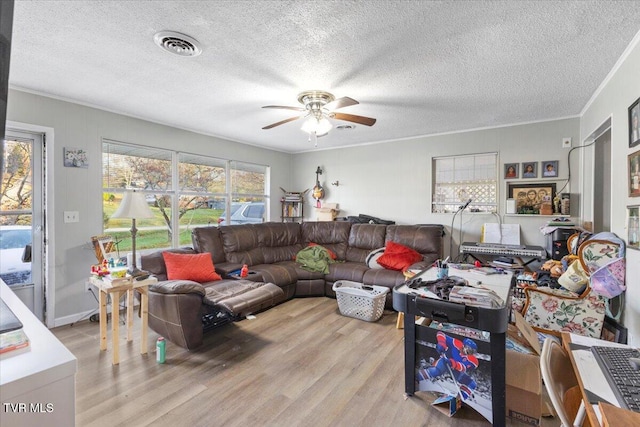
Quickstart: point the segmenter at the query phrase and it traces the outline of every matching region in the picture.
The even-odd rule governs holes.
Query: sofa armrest
[[[224,278],[228,278],[230,274],[230,273],[240,270],[244,264],[232,262],[223,262],[225,263],[216,264],[215,267],[216,272],[222,276]]]
[[[153,292],[164,294],[199,294],[201,297],[205,295],[205,291],[203,286],[197,282],[186,280],[167,280],[156,283],[150,286],[149,290]]]
[[[202,320],[203,310],[203,300],[204,288],[198,283],[186,281],[165,281],[151,286],[148,293],[149,306],[148,311],[150,328],[170,341],[184,348],[193,349],[201,345],[203,341],[203,324]]]

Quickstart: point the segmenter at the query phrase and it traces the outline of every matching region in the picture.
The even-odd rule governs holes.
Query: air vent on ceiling
[[[202,50],[198,41],[187,35],[171,31],[162,31],[154,34],[154,40],[157,45],[168,52],[181,56],[193,57],[201,54]]]

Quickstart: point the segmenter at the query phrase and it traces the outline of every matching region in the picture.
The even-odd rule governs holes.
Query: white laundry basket
[[[364,285],[361,283],[344,280],[340,280],[335,282],[332,288],[336,295],[339,309],[342,315],[359,319],[371,322],[377,321],[382,315],[385,305],[386,295],[389,291],[389,288],[372,285]]]

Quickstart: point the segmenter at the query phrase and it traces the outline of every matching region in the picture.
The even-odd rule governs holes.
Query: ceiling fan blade
[[[353,105],[355,105],[359,104],[359,102],[349,97],[341,97],[331,102],[327,103],[324,107],[331,111],[337,109]]]
[[[304,112],[306,109],[301,107],[283,106],[270,105],[268,106],[264,106],[261,108],[280,109],[286,109],[291,110]]]
[[[296,120],[302,117],[303,116],[295,116],[272,124],[264,127],[262,128],[263,130],[270,129],[283,124]]]
[[[331,115],[334,119],[348,121],[368,126],[372,126],[376,123],[376,119],[367,117],[349,114],[341,113],[331,113]]]

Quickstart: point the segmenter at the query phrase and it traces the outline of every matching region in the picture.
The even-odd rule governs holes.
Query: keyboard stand
[[[508,247],[500,247],[492,248],[491,246],[485,247],[479,246],[475,243],[464,242],[460,247],[460,251],[466,261],[470,257],[474,260],[484,262],[488,259],[492,260],[496,258],[505,256],[513,258],[517,265],[516,269],[522,269],[526,271],[532,271],[527,265],[537,260],[546,259],[546,252],[543,248],[535,246],[527,247],[522,247],[519,249],[511,249]],[[523,258],[530,258],[525,262]],[[542,254],[545,254],[543,259]]]
[[[520,257],[516,256],[512,256],[517,265],[516,267],[511,267],[511,269],[521,269],[525,271],[531,272],[532,270],[527,266],[532,262],[537,260],[537,258],[532,258],[526,262]],[[463,260],[468,263],[468,257],[471,257],[474,261],[478,261],[482,263],[486,263],[486,259],[478,258],[475,254],[471,253],[463,253],[464,256]],[[497,256],[486,255],[487,257],[491,257],[491,261]]]

